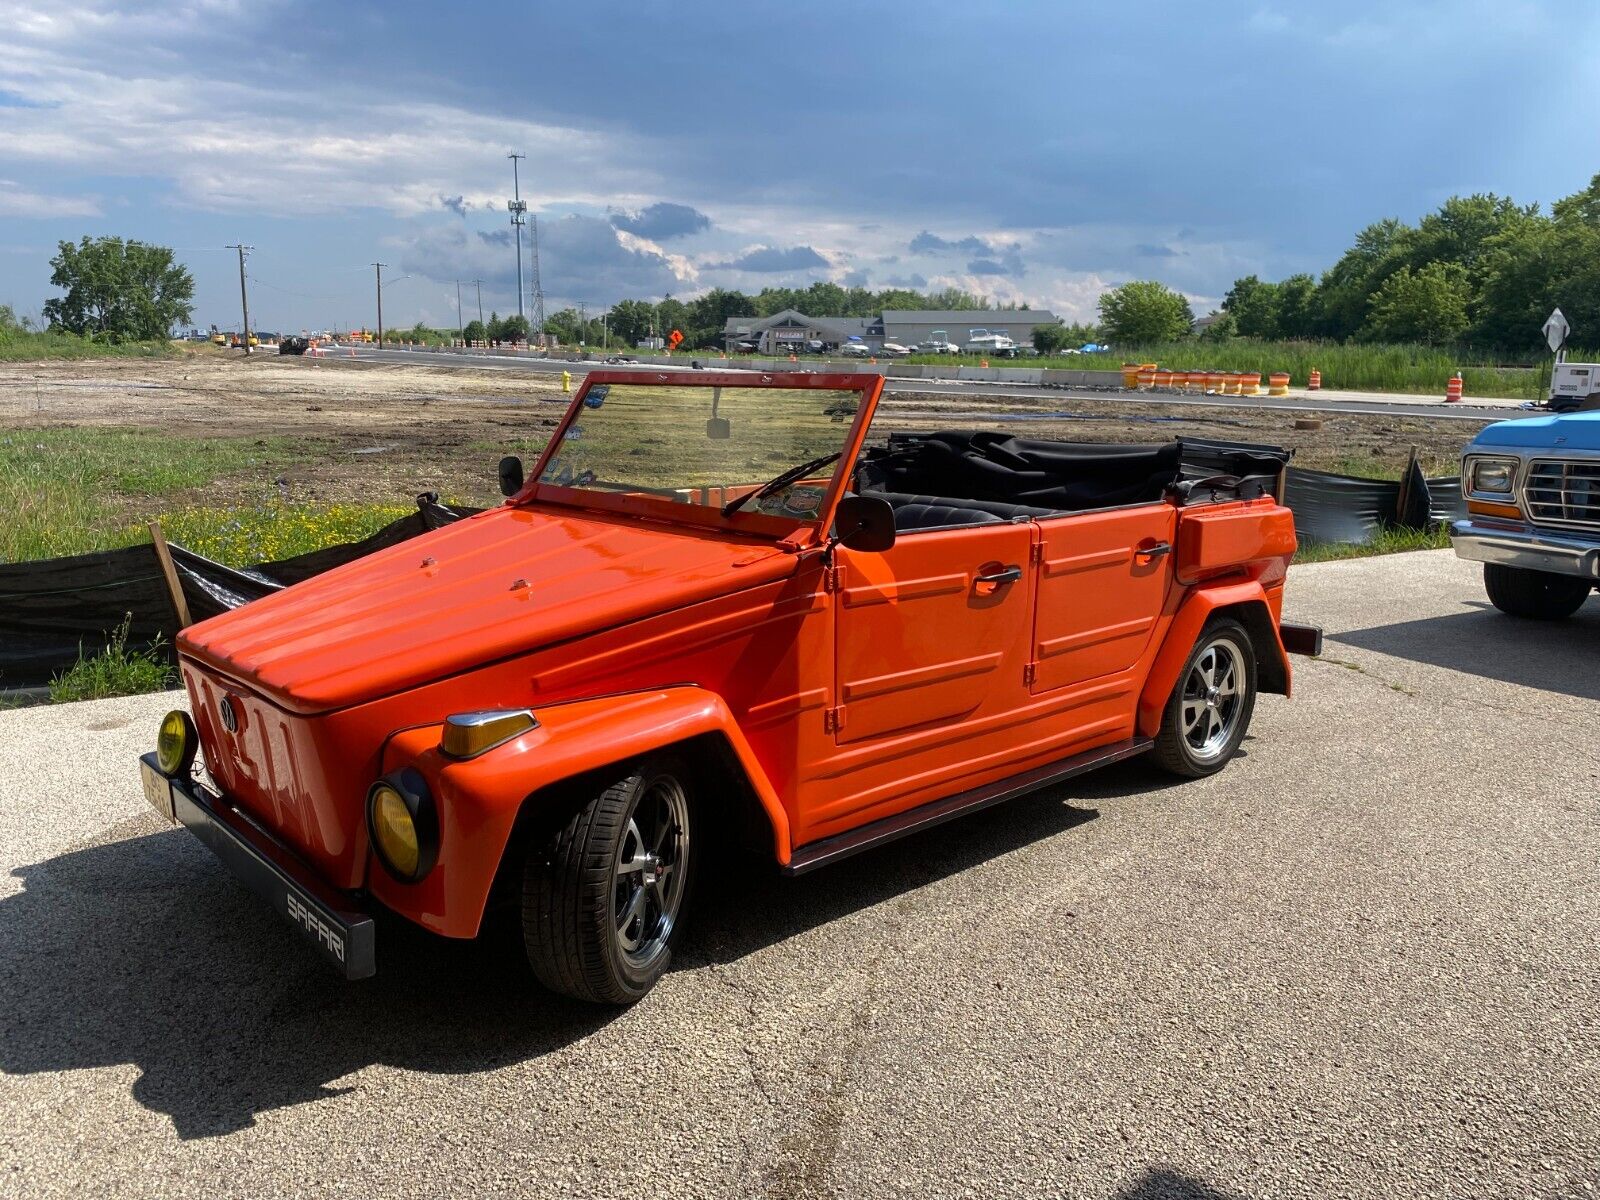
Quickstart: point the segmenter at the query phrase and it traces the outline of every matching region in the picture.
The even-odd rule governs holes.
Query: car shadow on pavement
[[[1217,1189],[1169,1167],[1149,1168],[1137,1181],[1113,1194],[1113,1200],[1239,1200],[1238,1194]]]
[[[1504,615],[1484,601],[1471,602],[1469,611],[1328,635],[1329,644],[1345,644],[1412,661],[1571,696],[1600,700],[1600,599],[1592,599],[1570,620],[1549,622],[1524,619]]]
[[[141,815],[106,831],[102,842],[12,871],[23,890],[0,901],[0,1074],[20,1075],[132,1064],[141,1072],[131,1092],[143,1107],[169,1116],[180,1139],[205,1138],[248,1128],[262,1112],[341,1094],[339,1080],[373,1064],[448,1075],[489,1070],[542,1056],[598,1030],[624,1012],[566,1000],[543,991],[528,973],[514,921],[490,920],[477,943],[436,938],[398,918],[379,917],[379,974],[354,984],[334,976],[272,910],[249,893],[192,837]],[[1076,827],[1099,814],[1073,801],[1148,792],[1164,778],[1137,764],[1123,765],[972,815],[794,881],[749,866],[722,873],[699,899],[700,918],[687,926],[679,964],[732,960],[826,922]]]

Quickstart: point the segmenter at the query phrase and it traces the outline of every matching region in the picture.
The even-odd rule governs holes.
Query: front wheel
[[[639,763],[626,778],[604,789],[577,810],[549,842],[531,845],[524,865],[522,919],[525,950],[536,978],[551,990],[594,1003],[628,1005],[644,997],[667,969],[689,885],[692,795],[688,767],[675,756],[658,755]]]
[[[1255,701],[1257,676],[1253,645],[1246,629],[1232,618],[1219,618],[1207,624],[1194,646],[1166,706],[1151,754],[1154,763],[1172,773],[1192,779],[1218,772],[1234,754],[1247,732]]]
[[[1488,563],[1484,567],[1484,579],[1487,595],[1494,606],[1509,615],[1540,620],[1558,620],[1572,616],[1586,600],[1593,585],[1589,580],[1578,577]]]

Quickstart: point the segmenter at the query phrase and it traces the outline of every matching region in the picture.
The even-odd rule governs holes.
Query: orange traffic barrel
[[[1206,391],[1215,394],[1222,394],[1225,376],[1222,372],[1212,371],[1206,374]]]
[[[1124,364],[1122,368],[1122,386],[1126,389],[1132,390],[1138,386],[1140,368],[1138,364]]]
[[[1156,372],[1154,366],[1142,366],[1138,369],[1137,376],[1137,381],[1139,388],[1143,389],[1153,386],[1155,376]]]
[[[1171,386],[1177,390],[1182,390],[1186,388],[1189,376],[1189,372],[1177,371],[1173,371],[1171,378]]]
[[[1243,375],[1236,372],[1225,373],[1224,386],[1225,395],[1240,395],[1242,390]]]
[[[1257,372],[1248,372],[1243,375],[1243,385],[1240,394],[1253,396],[1260,394],[1261,373]]]
[[[1311,369],[1308,376],[1307,389],[1313,391],[1320,390],[1322,380],[1320,371],[1316,369]]]
[[[1152,381],[1153,386],[1161,388],[1170,388],[1172,384],[1172,372],[1169,370],[1157,370],[1153,372]]]
[[[1207,384],[1208,374],[1203,371],[1192,371],[1187,374],[1186,381],[1187,385],[1186,390],[1193,392],[1204,392]]]
[[[1287,394],[1290,381],[1289,373],[1272,373],[1269,378],[1269,394],[1273,396],[1282,396]]]
[[[1463,393],[1463,380],[1459,371],[1447,382],[1446,402],[1461,402]]]

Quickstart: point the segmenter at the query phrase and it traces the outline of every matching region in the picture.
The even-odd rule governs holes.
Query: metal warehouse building
[[[976,331],[1003,332],[1020,344],[1029,344],[1034,327],[1059,322],[1054,314],[1044,309],[995,311],[887,310],[878,317],[816,317],[790,309],[765,317],[730,318],[725,325],[723,340],[730,352],[742,349],[770,355],[803,349],[808,342],[820,342],[831,349],[855,338],[878,350],[886,341],[913,347],[924,341],[941,340],[963,345]]]

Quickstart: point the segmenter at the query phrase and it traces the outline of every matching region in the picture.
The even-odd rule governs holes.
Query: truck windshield
[[[549,456],[539,482],[576,489],[648,495],[720,509],[801,464],[843,453],[862,397],[858,391],[840,389],[660,384],[641,381],[590,385],[560,443]],[[816,518],[835,469],[830,463],[742,506],[748,511],[803,520]]]

